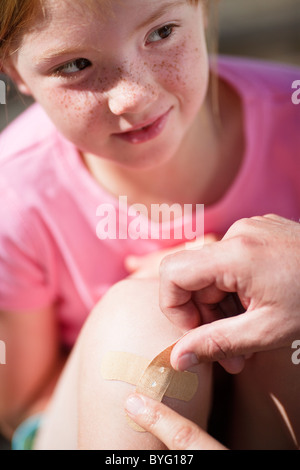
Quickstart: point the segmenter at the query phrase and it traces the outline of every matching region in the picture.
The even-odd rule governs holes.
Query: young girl
[[[135,267],[127,258],[169,250],[186,241],[172,236],[164,237],[162,224],[154,217],[140,219],[134,235],[127,230],[129,213],[117,202],[125,195],[129,204],[140,204],[149,215],[154,204],[175,207],[171,222],[175,227],[195,224],[196,214],[182,222],[179,216],[185,205],[205,204],[205,234],[222,234],[239,218],[273,212],[288,218],[300,219],[299,163],[299,110],[291,103],[291,85],[299,73],[297,69],[239,59],[219,58],[217,72],[210,67],[206,44],[207,4],[200,0],[125,0],[75,0],[2,0],[0,8],[0,48],[2,68],[14,81],[21,92],[33,96],[37,103],[5,130],[0,138],[1,192],[0,269],[0,338],[7,345],[7,365],[0,368],[0,420],[3,433],[20,449],[20,440],[40,433],[34,448],[51,449],[160,449],[163,445],[147,434],[137,433],[128,426],[123,409],[125,398],[133,388],[126,383],[105,381],[100,373],[103,357],[109,351],[125,351],[151,359],[181,336],[182,332],[170,325],[158,309],[157,280],[126,278]],[[211,365],[203,364],[196,369],[200,383],[196,394],[189,403],[167,398],[168,404],[203,427],[207,427],[211,407],[212,385]],[[289,448],[295,445],[294,433],[287,431],[286,422],[271,403],[266,405],[265,422],[272,420],[273,426],[259,441],[261,445]],[[107,231],[99,235],[97,218],[111,207],[116,219],[107,218]],[[210,90],[216,72],[218,76],[219,107],[216,115]],[[161,236],[149,238],[149,230],[154,225]],[[269,386],[265,382],[260,391],[263,397]],[[254,445],[246,437],[241,446]],[[156,278],[156,271],[149,270],[146,275]]]

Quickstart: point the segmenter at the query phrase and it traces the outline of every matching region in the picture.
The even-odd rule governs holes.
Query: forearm
[[[1,427],[12,431],[19,425],[21,421],[46,403],[59,373],[62,361],[59,348],[57,331],[52,310],[48,309],[41,312],[17,314],[4,312],[0,312],[0,337],[5,345],[6,353],[6,363],[0,366],[0,419]]]

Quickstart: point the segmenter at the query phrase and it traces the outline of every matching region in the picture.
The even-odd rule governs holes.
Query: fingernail
[[[145,404],[143,400],[143,399],[138,396],[134,395],[133,395],[129,397],[128,398],[126,402],[126,409],[129,414],[133,415],[137,415],[142,414],[145,410]]]
[[[189,368],[198,364],[199,364],[199,362],[197,356],[193,353],[187,353],[180,357],[177,362],[177,369],[181,371],[183,371]]]

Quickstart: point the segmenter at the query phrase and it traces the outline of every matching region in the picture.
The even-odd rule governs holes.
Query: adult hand
[[[128,415],[140,426],[147,431],[151,433],[164,443],[169,450],[226,450],[226,448],[194,423],[181,416],[177,413],[161,403],[153,400],[147,397],[135,394],[128,397],[125,408]]]
[[[201,250],[180,252],[164,259],[161,266],[160,307],[167,317],[184,331],[191,330],[174,347],[171,358],[172,365],[175,369],[184,370],[199,362],[218,361],[230,372],[235,373],[240,372],[244,365],[244,358],[253,353],[285,347],[291,347],[292,342],[300,337],[300,224],[274,215],[241,220],[233,225],[222,240],[216,243],[204,246]],[[222,307],[229,293],[234,293],[242,304],[244,313],[228,318],[230,312]]]

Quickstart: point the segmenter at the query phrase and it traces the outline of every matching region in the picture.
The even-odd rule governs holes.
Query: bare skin
[[[298,402],[300,390],[299,372],[292,360],[292,344],[300,336],[299,308],[300,302],[298,273],[300,262],[300,224],[272,215],[239,221],[234,224],[222,240],[216,244],[206,246],[197,253],[181,252],[164,259],[161,270],[160,304],[165,314],[178,326],[193,324],[195,328],[183,337],[174,348],[171,359],[174,367],[183,370],[195,364],[210,361],[219,361],[228,372],[239,374],[234,377],[233,417],[229,443],[235,448],[299,448],[300,436],[300,420]],[[237,293],[246,312],[231,318],[225,318],[221,303],[231,293]],[[196,328],[200,318],[204,325]],[[228,311],[226,316],[233,315]]]
[[[195,328],[200,317],[212,312],[217,322],[195,329],[187,335],[183,339],[174,349],[172,357],[174,367],[179,368],[192,366],[187,355],[185,363],[179,364],[179,358],[193,351],[200,361],[208,357],[212,360],[219,360],[248,355],[257,352],[289,347],[300,333],[299,312],[299,280],[297,274],[300,262],[300,227],[298,223],[273,215],[262,217],[256,217],[239,221],[232,226],[221,241],[213,245],[206,245],[203,250],[191,253],[187,251],[178,253],[164,259],[161,266],[160,303],[162,309],[171,321],[185,329]],[[245,311],[242,315],[226,319],[220,308],[220,302],[224,301],[228,294],[237,294]]]
[[[153,19],[154,9],[161,8],[162,1],[128,0],[125,7],[117,1],[112,1],[114,15],[104,18],[101,11],[94,12],[84,8],[85,3],[56,0],[46,0],[45,5],[46,16],[36,19],[17,50],[5,65],[5,70],[14,80],[22,92],[33,96],[44,108],[60,132],[76,145],[87,167],[97,182],[113,195],[127,194],[129,202],[139,202],[145,204],[165,202],[213,203],[224,193],[236,175],[242,159],[241,114],[239,97],[222,83],[221,90],[222,117],[225,125],[221,134],[216,129],[210,101],[207,97],[209,74],[208,58],[205,41],[205,16],[201,6],[192,6],[185,2],[163,11]],[[113,287],[92,312],[61,376],[64,359],[61,355],[55,306],[51,305],[38,312],[0,312],[0,322],[8,345],[19,347],[12,363],[2,370],[0,394],[1,411],[0,422],[9,438],[23,419],[38,411],[45,411],[45,420],[36,448],[58,449],[145,448],[157,449],[166,448],[165,444],[150,435],[138,436],[129,430],[123,414],[123,404],[127,395],[133,391],[128,385],[104,383],[99,373],[101,358],[106,351],[113,347],[152,357],[181,336],[185,329],[168,321],[160,312],[157,282],[142,279],[130,279]],[[196,399],[184,406],[181,402],[166,402],[189,420],[194,417],[195,425],[206,428],[211,402],[211,365],[207,363],[197,367],[200,386]],[[138,147],[127,146],[117,135],[168,111],[170,117],[163,132],[158,138]],[[140,23],[150,18],[143,28]]]
[[[100,372],[102,359],[107,351],[126,351],[151,359],[181,336],[181,331],[175,327],[161,314],[158,304],[158,281],[138,280],[131,279],[122,282],[112,288],[91,314],[82,332],[48,410],[48,416],[42,429],[36,447],[37,449],[78,448],[83,450],[90,449],[110,450],[125,449],[165,449],[164,444],[148,433],[139,433],[129,427],[123,407],[124,400],[128,394],[134,391],[134,386],[119,381],[104,381]],[[167,404],[202,427],[206,429],[211,402],[212,370],[210,364],[198,366],[195,371],[199,377],[199,387],[194,398],[188,403],[175,399],[165,399]]]
[[[209,80],[209,65],[205,38],[206,16],[201,2],[195,7],[186,2],[166,6],[168,2],[131,0],[125,3],[111,0],[112,12],[104,12],[95,1],[93,9],[88,9],[85,2],[47,0],[39,17],[33,19],[19,46],[3,65],[4,70],[14,81],[22,93],[32,96],[45,110],[60,132],[77,147],[87,168],[98,183],[113,195],[127,194],[129,203],[137,202],[145,204],[165,202],[182,204],[214,201],[225,190],[235,176],[242,158],[240,135],[240,108],[238,95],[231,101],[232,90],[222,85],[221,99],[225,126],[222,136],[217,133],[208,96]],[[65,360],[61,355],[55,305],[48,305],[42,311],[20,312],[1,312],[0,320],[7,344],[18,345],[18,353],[1,372],[6,378],[1,381],[0,402],[5,410],[0,415],[1,426],[9,438],[24,418],[38,411],[42,411],[51,397]],[[163,133],[157,138],[138,146],[128,145],[115,135],[160,115],[170,110],[169,118]],[[212,194],[212,188],[218,188],[218,194]],[[25,333],[20,342],[20,331]],[[28,318],[28,326],[22,325]],[[39,388],[42,382],[46,389]]]

